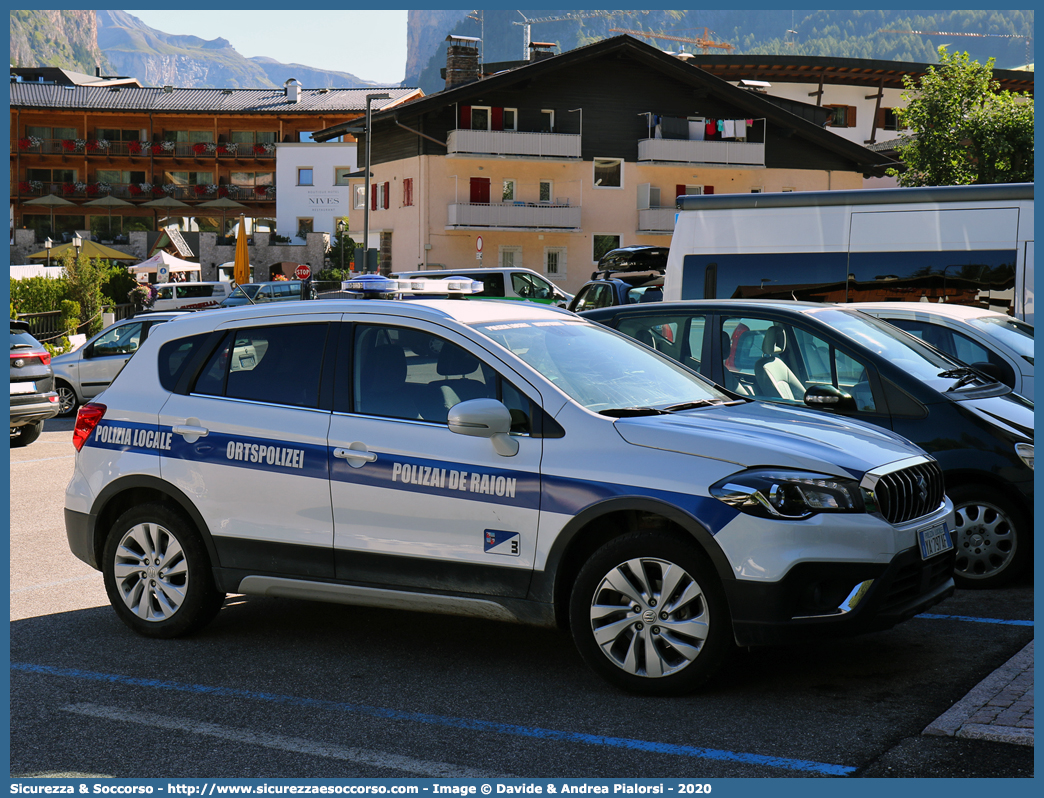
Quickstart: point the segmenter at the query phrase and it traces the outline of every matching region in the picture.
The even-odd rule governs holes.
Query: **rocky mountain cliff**
[[[470,12],[464,11],[434,10],[425,9],[408,11],[407,40],[407,61],[403,86],[417,86],[421,73],[444,40],[449,31]]]
[[[93,75],[98,66],[107,74],[111,68],[97,41],[97,19],[94,11],[80,10],[45,10],[33,11],[11,10],[10,15],[10,62],[12,66],[55,66]]]

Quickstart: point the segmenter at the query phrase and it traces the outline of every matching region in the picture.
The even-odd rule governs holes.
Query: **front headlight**
[[[1016,452],[1022,461],[1033,471],[1034,466],[1034,445],[1030,443],[1016,443],[1015,448]]]
[[[807,518],[818,513],[829,512],[861,513],[873,508],[873,495],[864,489],[854,480],[807,472],[781,470],[753,469],[726,478],[710,487],[711,495],[743,512],[769,518],[793,520]]]

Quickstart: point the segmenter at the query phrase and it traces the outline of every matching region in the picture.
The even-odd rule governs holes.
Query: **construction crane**
[[[1028,64],[1032,59],[1032,37],[1019,34],[992,34],[982,33],[960,32],[919,31],[913,30],[891,30],[881,29],[876,32],[879,33],[920,35],[986,38],[996,38],[1023,39],[1026,43],[1026,60]]]
[[[521,22],[516,21],[511,24],[523,26],[524,30],[523,60],[529,60],[530,56],[531,32],[531,25],[540,23],[561,21],[576,20],[598,17],[612,17],[622,14],[631,15],[648,14],[650,11],[626,11],[593,10],[587,11],[574,12],[559,16],[535,18],[526,18],[521,11],[516,11],[525,20]]]
[[[654,39],[659,39],[696,44],[706,55],[710,49],[724,49],[729,55],[736,49],[733,44],[713,41],[709,38],[711,31],[705,27],[703,37],[691,38],[674,36],[664,33],[659,33],[636,30],[612,28],[609,32],[616,32]]]

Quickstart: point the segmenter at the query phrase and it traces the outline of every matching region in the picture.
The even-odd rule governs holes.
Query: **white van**
[[[453,276],[460,276],[479,281],[485,286],[483,291],[475,296],[514,300],[523,300],[562,307],[566,307],[573,297],[552,283],[545,277],[530,269],[514,267],[490,267],[457,269],[445,268],[417,271],[395,272],[389,276],[398,279],[441,279]]]
[[[231,283],[223,282],[181,282],[179,283],[160,283],[155,285],[157,292],[157,297],[150,309],[154,311],[183,310],[196,310],[215,307],[231,292]]]
[[[664,300],[730,298],[796,299],[823,302],[894,301],[962,304],[1003,312],[1033,323],[1033,183],[941,187],[694,196],[680,196],[665,280]]]

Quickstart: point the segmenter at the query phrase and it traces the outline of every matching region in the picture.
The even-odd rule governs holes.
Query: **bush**
[[[66,277],[50,278],[41,276],[21,279],[10,279],[10,305],[13,313],[22,314],[50,312],[59,309],[62,300],[70,298],[71,292],[70,284]]]

